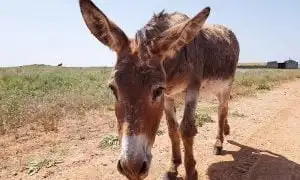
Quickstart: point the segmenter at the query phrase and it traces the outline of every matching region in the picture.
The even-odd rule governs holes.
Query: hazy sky
[[[128,36],[133,36],[137,30],[145,24],[153,14],[165,9],[168,11],[180,11],[192,16],[196,14],[206,6],[210,6],[212,8],[208,23],[218,23],[226,25],[232,29],[236,34],[240,43],[241,52],[240,57],[240,62],[264,62],[268,60],[284,60],[290,57],[300,61],[300,0],[251,0],[246,1],[242,0],[192,0],[186,1],[180,0],[149,0],[145,1],[131,0],[122,1],[118,0],[94,0],[97,6],[111,19],[123,29]],[[0,7],[0,66],[15,66],[27,64],[46,64],[55,65],[62,61],[65,66],[112,66],[115,61],[115,53],[99,42],[90,34],[81,16],[78,3],[78,0],[28,0],[24,1],[16,0],[2,0]]]

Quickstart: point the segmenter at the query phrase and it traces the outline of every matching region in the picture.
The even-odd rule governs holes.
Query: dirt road
[[[199,179],[224,180],[300,180],[300,79],[287,83],[267,93],[261,93],[255,98],[241,98],[230,102],[230,112],[229,121],[231,128],[231,134],[227,136],[224,146],[224,155],[216,156],[211,153],[217,130],[216,113],[212,114],[215,122],[206,124],[200,128],[196,138],[194,147]],[[95,114],[84,120],[71,120],[62,125],[59,133],[42,134],[34,134],[34,138],[28,138],[31,134],[24,135],[17,140],[6,136],[0,145],[0,155],[1,159],[0,179],[98,179],[107,180],[124,179],[116,170],[116,162],[119,150],[99,149],[99,139],[102,134],[115,130],[104,122],[114,117],[108,116],[99,118],[99,114]],[[170,160],[170,143],[167,132],[156,138],[153,154],[153,163],[147,179],[159,179],[168,167]],[[60,159],[64,162],[48,168],[43,168],[37,173],[32,176],[28,175],[26,167],[28,161],[35,157],[53,159]],[[180,176],[184,175],[183,165],[180,165]],[[165,132],[165,123],[163,119],[162,128]],[[239,112],[237,115],[231,112]]]

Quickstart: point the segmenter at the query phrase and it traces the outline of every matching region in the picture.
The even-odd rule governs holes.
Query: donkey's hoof
[[[178,173],[169,171],[167,172],[166,172],[162,179],[163,180],[177,180],[177,174]]]
[[[197,170],[195,170],[191,173],[186,175],[185,180],[198,180],[198,174]]]
[[[214,146],[213,154],[216,155],[221,155],[222,153],[222,151],[223,147],[221,146]]]

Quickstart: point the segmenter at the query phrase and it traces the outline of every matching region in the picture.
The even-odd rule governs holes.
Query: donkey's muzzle
[[[141,161],[132,161],[124,159],[121,158],[118,162],[117,168],[120,173],[124,175],[128,178],[132,179],[133,178],[138,179],[142,179],[146,177],[148,173],[149,169],[149,162],[143,160]]]

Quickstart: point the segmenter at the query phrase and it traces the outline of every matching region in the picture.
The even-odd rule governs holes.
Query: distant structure
[[[64,64],[61,63],[56,66],[62,66]]]
[[[267,62],[267,65],[265,65],[269,68],[278,68],[278,62],[276,61],[271,61]]]
[[[288,60],[287,60],[283,62],[271,61],[267,62],[267,68],[271,68],[286,69],[298,69],[298,62],[294,60],[290,59]]]

